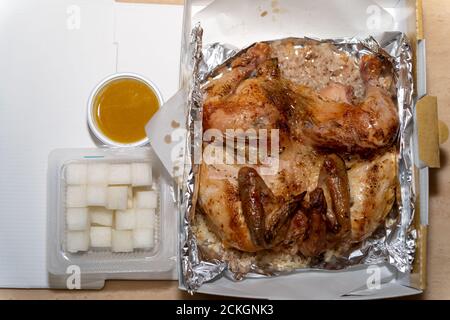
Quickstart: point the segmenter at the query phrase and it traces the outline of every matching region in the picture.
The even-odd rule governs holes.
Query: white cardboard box
[[[239,48],[245,47],[255,42],[292,36],[298,37],[329,38],[380,36],[384,31],[401,31],[408,35],[420,57],[424,57],[424,46],[421,38],[417,32],[421,24],[417,16],[419,2],[412,0],[360,0],[356,1],[340,0],[294,0],[276,1],[262,0],[257,2],[238,0],[188,0],[185,12],[184,45],[188,42],[191,29],[199,21],[203,29],[203,44],[218,42],[226,43]],[[231,280],[225,276],[203,285],[198,291],[202,293],[267,299],[373,299],[420,294],[424,288],[423,278],[424,274],[426,238],[426,228],[428,213],[428,166],[417,157],[417,167],[420,184],[417,194],[420,199],[421,206],[417,213],[420,219],[417,225],[419,237],[415,271],[410,274],[403,274],[385,264],[377,267],[381,281],[380,286],[374,289],[369,285],[374,271],[368,266],[362,266],[343,271],[307,271],[279,277],[248,279],[238,282]],[[426,94],[425,78],[425,59],[417,59],[417,77],[418,89],[416,93],[419,99]],[[196,14],[192,14],[188,7],[200,4],[208,4],[205,8]],[[374,14],[377,19],[375,25],[370,21]],[[189,78],[189,74],[181,74],[182,79]],[[163,145],[160,154],[166,154]],[[184,289],[182,281],[179,288]]]

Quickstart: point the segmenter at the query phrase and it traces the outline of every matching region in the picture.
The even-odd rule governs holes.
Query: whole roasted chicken
[[[318,258],[328,251],[343,253],[353,245],[369,237],[385,219],[395,202],[396,176],[396,148],[394,144],[399,126],[398,113],[390,89],[389,64],[372,55],[364,57],[357,71],[363,86],[362,94],[358,97],[354,88],[343,81],[332,81],[331,75],[318,75],[330,79],[317,86],[296,77],[295,65],[280,60],[279,50],[292,50],[292,56],[298,56],[291,41],[276,43],[259,43],[251,47],[215,72],[204,86],[205,97],[203,125],[205,132],[211,129],[222,132],[225,141],[230,130],[242,132],[264,130],[276,133],[279,139],[278,148],[273,155],[279,160],[275,163],[206,163],[201,164],[198,203],[199,212],[207,222],[208,227],[220,240],[223,247],[250,253],[271,252],[286,252],[304,257]],[[213,143],[224,149],[224,158],[235,159],[237,150],[217,140],[205,142],[205,149]],[[318,52],[330,52],[334,59],[350,59],[332,48],[301,48],[312,51],[312,56]],[[246,137],[244,155],[250,151],[251,138]],[[264,138],[270,146],[273,137],[270,134]],[[385,85],[380,85],[380,78],[385,79]]]

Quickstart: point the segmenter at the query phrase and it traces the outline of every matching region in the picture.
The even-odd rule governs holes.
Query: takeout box
[[[289,37],[307,37],[323,39],[350,37],[364,38],[370,36],[379,37],[383,32],[398,31],[405,33],[411,42],[414,54],[415,97],[416,101],[414,155],[416,206],[415,226],[417,231],[417,240],[414,266],[411,274],[403,274],[388,265],[380,265],[378,270],[381,281],[380,287],[370,289],[368,284],[373,273],[367,266],[356,267],[342,271],[309,271],[276,277],[262,277],[250,278],[237,282],[224,277],[205,284],[198,291],[202,293],[255,298],[282,299],[372,299],[412,295],[421,293],[426,287],[426,265],[429,188],[429,168],[439,168],[439,146],[445,139],[446,126],[438,121],[437,110],[437,99],[426,94],[426,67],[425,44],[422,19],[422,2],[414,0],[373,0],[353,1],[350,6],[347,0],[291,1],[287,0],[261,1],[221,0],[187,0],[185,4],[183,39],[181,61],[181,87],[185,88],[191,77],[189,70],[189,47],[191,31],[195,24],[200,23],[203,29],[203,44],[224,43],[241,49],[254,42]],[[152,143],[167,169],[176,176],[175,168],[180,165],[174,161],[173,145],[165,145],[154,135],[158,132],[171,133],[168,124],[175,118],[183,124],[185,120],[184,99],[186,93],[181,91],[165,105],[172,110],[170,116],[160,113],[151,122],[148,128],[149,136],[153,136]],[[180,289],[186,289],[182,280],[182,270],[180,266]]]

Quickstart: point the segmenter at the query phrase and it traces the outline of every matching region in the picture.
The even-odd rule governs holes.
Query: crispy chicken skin
[[[238,185],[242,209],[243,214],[254,244],[260,248],[269,249],[275,246],[284,240],[285,233],[289,226],[289,222],[294,215],[300,210],[306,192],[295,196],[287,201],[280,197],[276,197],[267,186],[264,181],[255,169],[248,167],[244,167],[239,170],[238,177]]]
[[[324,221],[329,232],[328,241],[328,249],[339,247],[341,240],[345,246],[349,242],[358,242],[370,236],[385,218],[390,211],[395,200],[396,172],[396,156],[395,147],[387,152],[370,160],[364,160],[360,159],[351,163],[351,167],[346,171],[348,186],[343,183],[336,191],[338,200],[334,200],[330,197],[326,197],[327,207]],[[225,246],[234,248],[247,252],[255,252],[268,248],[253,241],[252,232],[259,232],[260,230],[250,231],[250,226],[247,222],[241,198],[244,190],[239,188],[239,171],[245,166],[233,165],[208,165],[204,163],[201,168],[199,196],[199,204],[211,228],[222,240]],[[291,203],[294,195],[301,195],[305,190],[309,193],[314,192],[319,184],[320,171],[323,171],[324,156],[305,146],[298,146],[295,151],[288,149],[280,155],[280,169],[277,175],[260,176],[264,183],[271,192],[281,203]],[[285,239],[278,239],[269,246],[275,248],[281,240],[286,244],[292,244],[302,240],[311,218],[306,209],[302,208],[291,218]],[[330,227],[328,215],[334,206],[341,208],[331,212],[338,227]],[[272,213],[264,200],[258,205],[265,206],[265,212]],[[334,177],[333,168],[328,179],[345,179],[345,177]],[[345,196],[339,201],[340,194],[348,192],[345,190],[349,190],[349,199]],[[346,214],[347,203],[351,203],[348,221]],[[256,172],[260,171],[262,167],[254,166]],[[307,202],[303,202],[303,206],[308,206]],[[342,213],[338,221],[338,212]],[[322,191],[327,189],[325,184]]]
[[[217,234],[222,241],[225,247],[232,247],[247,252],[255,252],[259,249],[254,243],[250,232],[243,215],[242,210],[237,181],[238,169],[232,166],[210,166],[203,164],[201,170],[199,196],[198,202],[207,219],[209,226],[213,232]]]
[[[399,127],[399,120],[396,105],[388,92],[374,84],[373,78],[379,76],[382,71],[377,72],[376,66],[383,67],[377,58],[366,58],[362,64],[361,74],[367,86],[365,100],[356,104],[350,103],[353,99],[351,88],[336,84],[332,84],[320,92],[280,79],[280,73],[277,69],[276,59],[270,58],[270,46],[263,44],[258,44],[248,50],[243,56],[238,58],[238,66],[224,73],[221,78],[210,80],[205,90],[204,117],[203,126],[205,130],[213,128],[225,132],[229,129],[239,129],[245,131],[249,129],[285,129],[287,124],[292,134],[314,147],[335,152],[341,152],[365,154],[376,152],[378,149],[390,146],[395,140]],[[255,76],[250,78],[252,69]]]
[[[290,252],[312,258],[320,256],[328,250],[338,251],[369,237],[384,220],[395,202],[396,172],[396,149],[393,145],[399,126],[397,108],[390,93],[376,84],[377,77],[386,71],[385,64],[374,57],[365,57],[361,64],[361,76],[366,86],[366,96],[360,101],[354,97],[352,88],[334,83],[318,91],[282,78],[278,61],[272,57],[271,47],[263,42],[253,46],[216,72],[205,84],[204,116],[203,121],[204,130],[217,129],[225,134],[228,129],[241,130],[256,129],[279,129],[280,134],[279,165],[273,173],[264,175],[267,164],[240,165],[236,164],[213,164],[203,163],[200,170],[198,203],[210,229],[220,238],[224,247],[233,248],[245,252],[275,251],[290,248]]]
[[[286,237],[282,239],[275,237],[274,241],[267,245],[262,242],[254,241],[255,234],[259,233],[264,229],[260,227],[254,228],[262,223],[261,218],[265,217],[269,222],[271,217],[277,216],[277,209],[285,205],[289,206],[306,191],[313,191],[316,187],[323,160],[323,157],[310,147],[294,143],[287,145],[280,155],[279,167],[276,174],[264,175],[259,173],[268,166],[257,165],[253,166],[242,165],[210,164],[202,163],[201,168],[198,202],[211,228],[222,240],[224,245],[248,252],[254,252],[275,246],[281,241],[291,242],[292,238]],[[262,217],[253,224],[254,229],[250,231],[252,223],[248,224],[249,216],[252,212]],[[256,197],[261,200],[255,205],[257,209],[248,210],[250,200]],[[251,188],[259,189],[253,191],[256,195],[250,195]],[[258,183],[247,180],[255,179]],[[298,231],[291,230],[292,234]],[[248,169],[253,167],[254,171]],[[256,188],[257,183],[260,187]]]
[[[240,56],[233,60],[230,64],[219,69],[214,73],[220,78],[216,79],[211,79],[207,83],[204,90],[206,95],[204,104],[206,105],[222,99],[233,93],[242,80],[249,78],[252,73],[254,73],[258,66],[270,58],[270,48],[268,45],[260,43],[250,48]]]
[[[369,161],[367,160],[359,160],[352,164],[348,172],[350,191],[350,198],[352,205],[350,210],[351,220],[351,237],[353,242],[359,242],[370,236],[383,222],[387,215],[391,210],[396,198],[397,162],[397,153],[394,147],[393,148]]]
[[[203,125],[204,130],[217,129],[224,133],[230,129],[240,130],[257,129],[274,129],[284,125],[286,121],[279,108],[282,105],[287,107],[290,103],[290,98],[286,93],[285,83],[279,80],[279,76],[277,60],[270,58],[270,46],[263,44],[258,44],[250,49],[231,64],[231,71],[226,71],[219,79],[209,81],[205,88],[205,93]]]
[[[391,97],[379,87],[368,86],[365,101],[355,105],[344,102],[337,102],[322,96],[307,87],[298,86],[295,88],[296,106],[291,110],[290,125],[294,134],[302,138],[315,147],[336,152],[341,152],[365,154],[375,152],[380,148],[389,147],[395,140],[399,126],[399,121],[396,107]]]

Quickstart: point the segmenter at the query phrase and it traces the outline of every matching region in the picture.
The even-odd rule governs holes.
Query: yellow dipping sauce
[[[113,80],[106,84],[97,94],[94,100],[93,111],[93,115],[100,131],[110,139],[118,143],[127,144],[139,142],[146,138],[145,126],[154,114],[156,113],[160,106],[157,94],[145,83],[136,79],[126,78]]]

